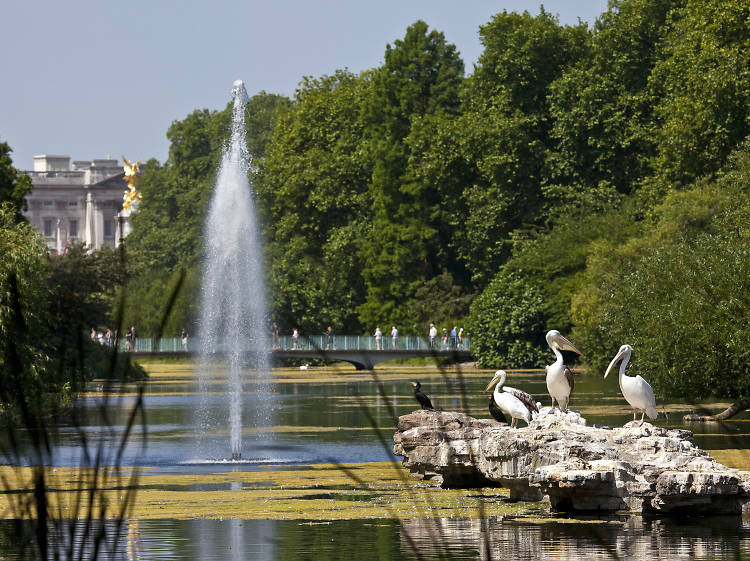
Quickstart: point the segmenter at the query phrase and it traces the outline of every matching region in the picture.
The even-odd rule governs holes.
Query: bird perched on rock
[[[432,410],[434,408],[428,396],[424,394],[421,390],[421,383],[418,381],[413,381],[412,384],[414,387],[414,394],[415,398],[419,404],[422,409],[427,409]]]
[[[524,419],[528,424],[539,410],[538,405],[532,396],[526,392],[512,387],[504,387],[505,382],[507,375],[504,370],[498,370],[490,382],[485,389],[487,392],[494,385],[496,385],[493,395],[494,400],[500,410],[512,417],[511,427],[516,427],[518,419]]]
[[[612,368],[622,358],[622,362],[619,369],[619,383],[622,395],[633,409],[633,420],[636,421],[636,415],[638,410],[643,411],[642,416],[638,424],[642,425],[646,414],[652,419],[656,419],[658,415],[656,408],[655,396],[652,388],[648,382],[639,375],[633,377],[625,375],[625,369],[631,357],[632,349],[630,345],[625,344],[621,346],[617,354],[610,363],[603,377],[606,378]]]
[[[564,362],[564,358],[561,351],[571,351],[580,355],[582,354],[571,342],[556,330],[550,330],[546,335],[546,340],[549,346],[555,354],[556,360],[554,363],[545,367],[546,373],[546,382],[549,394],[552,399],[552,410],[556,400],[561,411],[567,411],[571,393],[574,386],[573,374]]]

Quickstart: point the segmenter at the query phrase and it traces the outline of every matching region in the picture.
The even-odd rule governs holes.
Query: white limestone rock
[[[628,423],[619,429],[588,427],[584,418],[574,411],[562,412],[544,407],[539,415],[526,427],[514,429],[507,425],[454,412],[417,411],[399,418],[398,430],[394,436],[394,454],[404,457],[403,464],[415,474],[441,483],[445,486],[466,487],[500,485],[509,489],[512,500],[548,500],[553,509],[604,511],[737,513],[750,512],[750,474],[721,465],[695,446],[690,430],[669,430],[646,423]]]

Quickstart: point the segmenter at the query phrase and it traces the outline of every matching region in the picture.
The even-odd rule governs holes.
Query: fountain
[[[227,388],[231,459],[240,461],[242,452],[242,390],[243,374],[253,370],[257,382],[267,379],[268,372],[265,294],[261,248],[248,172],[250,168],[250,156],[246,148],[244,112],[248,98],[243,82],[237,79],[232,86],[233,102],[231,138],[223,153],[205,225],[204,259],[199,330],[201,359],[199,370],[199,389],[203,396],[208,396],[217,377],[222,381],[226,377]],[[200,407],[199,422],[204,433],[216,428],[216,423],[226,423],[224,419],[211,419],[205,400]],[[269,413],[256,410],[256,420],[268,421]]]

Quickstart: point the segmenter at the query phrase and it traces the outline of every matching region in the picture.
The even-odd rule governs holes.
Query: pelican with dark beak
[[[625,369],[631,357],[632,349],[630,345],[625,344],[621,346],[617,354],[610,363],[603,377],[606,378],[612,368],[618,361],[622,360],[619,370],[619,383],[622,395],[633,409],[633,421],[635,421],[638,409],[643,412],[638,425],[642,425],[646,414],[652,419],[656,419],[658,415],[656,408],[655,396],[652,388],[648,382],[639,375],[633,377],[625,375]]]
[[[512,418],[511,427],[516,427],[518,419],[522,419],[529,423],[539,410],[538,405],[532,396],[524,391],[509,387],[504,386],[507,375],[504,370],[498,370],[484,391],[489,391],[492,386],[496,385],[493,395],[494,400],[500,410]]]
[[[556,400],[561,411],[567,411],[571,393],[574,386],[573,374],[565,364],[563,355],[561,351],[571,351],[580,355],[582,354],[574,345],[557,330],[551,330],[546,335],[546,340],[556,357],[556,361],[552,364],[545,367],[546,373],[546,382],[549,394],[552,399],[552,410]]]

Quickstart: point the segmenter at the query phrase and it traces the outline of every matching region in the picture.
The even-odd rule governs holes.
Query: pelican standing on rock
[[[494,385],[496,385],[493,395],[494,400],[500,410],[512,418],[511,427],[516,427],[518,419],[522,419],[529,423],[539,410],[537,404],[531,395],[521,390],[509,387],[504,387],[507,376],[505,370],[498,370],[484,391],[488,391]]]
[[[652,388],[648,382],[639,375],[633,377],[625,375],[625,369],[631,357],[632,349],[630,345],[625,344],[621,346],[617,354],[610,363],[603,377],[606,378],[612,368],[618,361],[622,360],[619,370],[619,383],[622,395],[633,409],[633,421],[636,420],[637,409],[643,411],[641,419],[638,424],[642,425],[646,414],[652,419],[656,419],[658,415],[654,393]]]
[[[565,364],[563,355],[561,351],[571,351],[581,355],[582,353],[566,338],[558,330],[550,330],[546,335],[546,339],[547,343],[554,353],[556,357],[556,361],[552,364],[545,367],[546,373],[546,382],[549,394],[552,399],[552,410],[556,400],[561,411],[567,411],[571,393],[574,386],[573,374]]]

